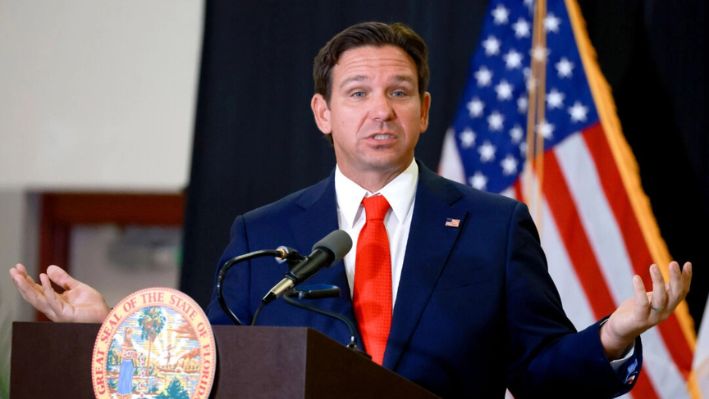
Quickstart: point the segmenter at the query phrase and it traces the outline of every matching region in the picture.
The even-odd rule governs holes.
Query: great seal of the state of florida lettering
[[[172,398],[189,399],[208,399],[213,384],[216,367],[216,349],[213,332],[205,314],[198,304],[187,295],[174,289],[157,287],[140,290],[121,300],[111,311],[101,326],[94,345],[91,367],[92,383],[96,398],[125,399],[141,398],[162,399]]]

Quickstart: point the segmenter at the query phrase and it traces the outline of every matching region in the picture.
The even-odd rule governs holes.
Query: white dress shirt
[[[351,294],[353,290],[357,243],[361,228],[365,225],[366,218],[364,208],[361,203],[363,198],[377,194],[383,195],[390,204],[390,208],[384,219],[390,246],[392,277],[392,308],[395,303],[404,260],[414,205],[415,194],[418,181],[418,166],[413,159],[408,168],[377,192],[373,193],[366,190],[342,174],[338,166],[335,172],[335,185],[339,228],[348,233],[352,239],[353,243],[352,249],[343,259]]]

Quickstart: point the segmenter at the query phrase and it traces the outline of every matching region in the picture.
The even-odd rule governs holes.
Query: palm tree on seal
[[[141,338],[148,341],[148,353],[146,365],[148,369],[148,379],[150,376],[150,358],[152,350],[152,345],[155,340],[164,327],[166,320],[159,307],[149,307],[142,309],[138,322],[138,323],[141,328]]]

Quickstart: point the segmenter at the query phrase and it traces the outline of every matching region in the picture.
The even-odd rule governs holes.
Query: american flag
[[[447,217],[445,224],[446,227],[450,227],[457,228],[460,226],[460,219],[448,218]]]
[[[540,231],[551,274],[559,289],[566,312],[578,328],[583,328],[610,313],[624,300],[633,297],[632,274],[639,274],[650,288],[649,264],[657,263],[666,275],[670,258],[640,184],[635,160],[622,134],[609,89],[598,68],[578,7],[573,0],[547,0],[545,7],[529,0],[491,0],[478,47],[472,58],[469,78],[459,110],[446,135],[439,172],[443,175],[482,190],[500,193],[520,199],[528,204]],[[696,396],[695,384],[689,383],[695,336],[685,303],[670,319],[643,334],[644,368],[630,396],[637,398],[684,398]]]

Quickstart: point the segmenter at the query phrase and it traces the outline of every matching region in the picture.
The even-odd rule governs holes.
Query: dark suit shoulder
[[[466,185],[451,181],[449,182],[453,184],[459,189],[464,196],[466,200],[478,204],[483,207],[511,209],[519,205],[521,203],[515,199],[499,194],[482,191]]]
[[[287,217],[297,211],[308,207],[318,200],[324,195],[326,195],[331,185],[334,187],[333,178],[331,176],[322,180],[317,183],[287,195],[280,199],[247,212],[242,216],[250,223],[261,223],[271,221],[282,221],[282,218]]]
[[[481,191],[469,186],[447,179],[436,174],[425,167],[421,167],[421,174],[420,172],[421,183],[426,185],[431,191],[452,205],[465,207],[471,210],[482,211],[494,211],[511,212],[519,205],[525,206],[514,199],[498,194]]]

